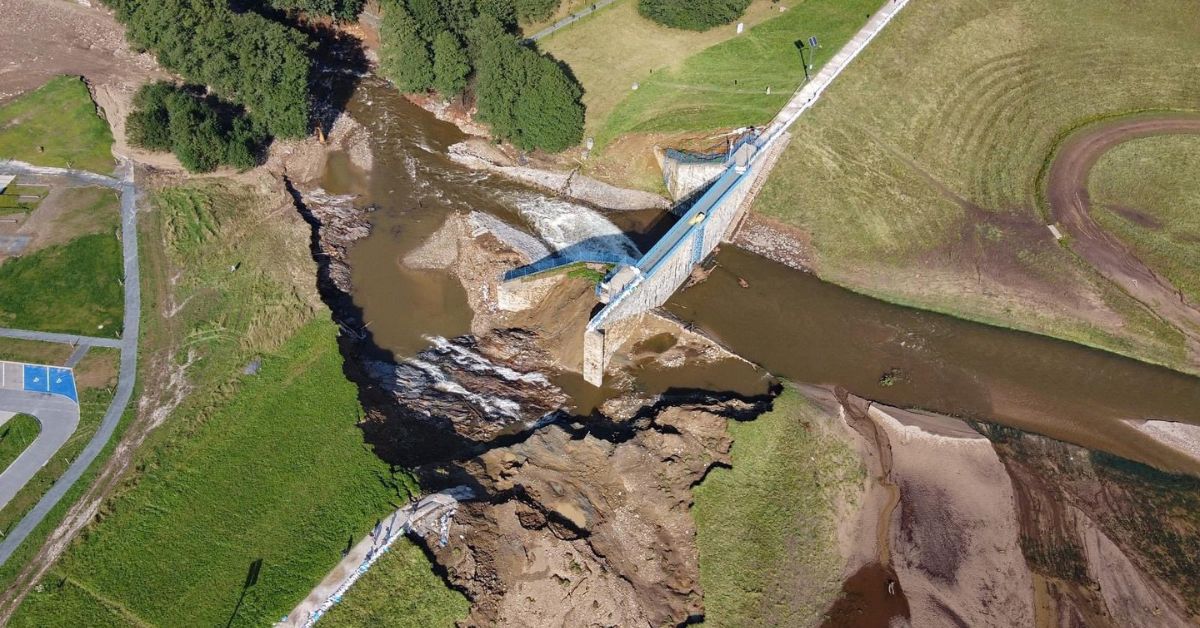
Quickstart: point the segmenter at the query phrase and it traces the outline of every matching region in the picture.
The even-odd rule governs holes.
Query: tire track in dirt
[[[1046,182],[1046,196],[1053,218],[1071,237],[1070,248],[1100,273],[1143,304],[1165,321],[1177,328],[1188,338],[1190,352],[1194,359],[1200,352],[1200,307],[1187,301],[1178,289],[1140,260],[1129,246],[1114,235],[1104,230],[1094,219],[1090,211],[1091,202],[1087,189],[1088,175],[1099,158],[1109,150],[1126,141],[1165,134],[1200,133],[1200,115],[1172,114],[1126,118],[1096,125],[1067,139],[1051,165]]]

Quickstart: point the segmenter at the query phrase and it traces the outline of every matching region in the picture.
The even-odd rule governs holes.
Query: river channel
[[[1079,345],[901,307],[863,296],[727,245],[717,256],[717,268],[707,281],[676,295],[666,308],[777,376],[800,382],[840,386],[860,396],[896,406],[911,407],[1001,423],[1169,468],[1197,470],[1185,458],[1158,444],[1125,423],[1126,419],[1165,419],[1200,424],[1200,379]],[[353,297],[379,346],[402,359],[428,346],[427,335],[452,336],[469,332],[471,314],[464,289],[448,273],[405,269],[399,261],[435,231],[450,212],[478,210],[522,226],[522,204],[561,203],[520,185],[461,167],[446,157],[446,148],[465,137],[455,128],[411,104],[376,79],[367,78],[349,103],[350,114],[369,128],[373,138],[374,172],[358,173],[342,155],[331,160],[324,183],[329,192],[357,194],[359,205],[375,204],[372,233],[351,250]],[[654,389],[670,386],[722,387],[723,372],[710,366],[665,376],[650,374]],[[609,215],[641,245],[662,227],[654,215],[640,212]],[[752,386],[741,367],[726,372],[735,390]],[[570,386],[582,407],[589,407],[599,394]]]

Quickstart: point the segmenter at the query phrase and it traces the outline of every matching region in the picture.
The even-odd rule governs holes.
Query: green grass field
[[[1139,258],[1169,280],[1194,302],[1200,302],[1200,169],[1200,135],[1173,135],[1133,140],[1113,148],[1096,163],[1089,177],[1089,192],[1093,201],[1092,212],[1097,221],[1107,230],[1115,234],[1131,246]]]
[[[52,246],[21,257],[10,259],[0,266],[0,324],[7,327],[110,337],[120,333],[123,307],[121,243],[110,233],[82,236],[66,244]]]
[[[1020,0],[987,2],[913,0],[794,126],[792,142],[756,203],[757,211],[810,233],[815,269],[823,277],[877,297],[978,320],[1040,332],[1187,369],[1182,336],[1146,313],[1145,309],[1047,237],[1038,180],[1055,146],[1068,131],[1098,117],[1145,109],[1200,109],[1195,60],[1200,57],[1200,5],[1184,0],[1152,0],[1133,11],[1116,4]]]
[[[332,628],[357,628],[367,626],[378,628],[453,628],[456,620],[465,617],[469,610],[469,602],[461,593],[446,588],[439,578],[430,569],[428,560],[420,548],[407,539],[402,539],[393,546],[329,613],[322,617],[321,626]]]
[[[244,378],[233,397],[185,439],[158,450],[147,461],[136,486],[108,506],[106,515],[45,579],[42,592],[31,595],[12,625],[61,626],[94,625],[95,621],[147,623],[157,625],[226,625],[263,625],[286,613],[337,561],[349,535],[357,538],[396,502],[406,499],[407,476],[394,474],[362,444],[356,387],[343,378],[333,323],[322,321],[307,325],[277,352],[265,358],[259,375]],[[260,581],[246,592],[237,616],[233,616],[250,563],[263,559]]]
[[[25,414],[17,414],[9,419],[0,428],[0,470],[6,469],[37,437],[41,430],[39,421],[35,417]]]
[[[729,422],[734,440],[731,469],[714,469],[694,491],[695,503],[692,511],[696,521],[706,625],[721,626],[816,625],[828,604],[837,596],[841,586],[842,561],[837,546],[837,503],[853,504],[866,477],[859,458],[844,438],[836,434],[830,415],[789,387],[775,402],[774,410],[748,423]]]
[[[596,132],[597,145],[603,146],[624,133],[705,131],[762,124],[773,118],[803,81],[804,75],[799,53],[793,42],[816,35],[822,45],[809,60],[816,72],[866,22],[866,17],[882,3],[878,0],[804,0],[738,36],[688,56],[677,68],[662,69],[645,78],[636,92],[628,92]]]
[[[161,384],[163,368],[182,369],[189,385],[187,396],[142,446],[129,479],[101,508],[101,514],[18,610],[13,626],[142,625],[264,625],[284,615],[337,563],[349,537],[357,539],[416,487],[406,473],[393,471],[369,450],[357,425],[361,413],[356,386],[344,379],[335,328],[315,301],[315,266],[307,252],[307,228],[296,215],[280,212],[276,202],[230,182],[208,181],[155,192],[142,219],[143,317],[141,386],[152,389]],[[433,601],[447,591],[419,552],[427,577],[405,581],[413,589],[393,593]],[[249,565],[258,558],[264,561],[258,582],[238,604]],[[256,356],[263,359],[258,376],[241,375],[243,367]],[[13,570],[3,569],[0,582],[12,577]],[[21,547],[25,558],[33,551],[29,542]],[[164,393],[142,390],[153,399]]]
[[[688,58],[705,49],[734,37],[736,33],[734,26],[718,27],[702,33],[668,28],[640,16],[637,11],[637,0],[621,0],[538,42],[540,48],[567,63],[584,88],[584,102],[587,107],[586,133],[593,135],[600,131],[617,105],[632,95],[631,86],[636,82],[645,83],[658,73],[677,71]],[[755,0],[740,20],[750,26],[780,15],[769,0]],[[574,2],[578,6],[588,3]]]
[[[59,76],[42,87],[0,107],[0,159],[15,159],[45,166],[77,168],[107,174],[115,168],[115,162],[111,154],[112,136],[107,123],[99,116],[86,86],[79,76]]]

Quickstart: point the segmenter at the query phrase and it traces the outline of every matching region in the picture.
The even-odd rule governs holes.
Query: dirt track
[[[1071,248],[1098,271],[1165,320],[1188,336],[1193,355],[1200,346],[1200,308],[1187,302],[1178,289],[1143,263],[1125,243],[1103,229],[1091,216],[1087,180],[1089,172],[1102,155],[1117,145],[1129,140],[1163,134],[1184,133],[1200,133],[1200,116],[1178,114],[1164,116],[1127,118],[1095,126],[1067,140],[1052,164],[1046,184],[1047,197],[1054,218],[1071,237]]]

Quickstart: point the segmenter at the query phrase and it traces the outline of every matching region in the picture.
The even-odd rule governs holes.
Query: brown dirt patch
[[[1120,143],[1133,139],[1172,133],[1200,133],[1200,117],[1191,115],[1126,118],[1093,126],[1068,139],[1059,151],[1052,164],[1046,182],[1046,197],[1054,217],[1071,237],[1070,247],[1100,273],[1186,335],[1191,341],[1193,349],[1200,347],[1200,308],[1188,302],[1180,291],[1138,259],[1130,247],[1102,228],[1091,216],[1087,180],[1089,172],[1103,154]]]
[[[50,192],[24,221],[13,227],[9,233],[30,236],[30,241],[22,254],[28,254],[53,245],[63,244],[84,235],[107,232],[115,233],[119,223],[119,197],[115,191],[99,187],[65,187],[64,181],[51,177],[45,179],[50,185]],[[4,225],[0,225],[0,231],[4,231]]]
[[[92,347],[75,368],[76,383],[79,389],[96,388],[111,388],[116,386],[119,372],[119,350],[101,347]]]

